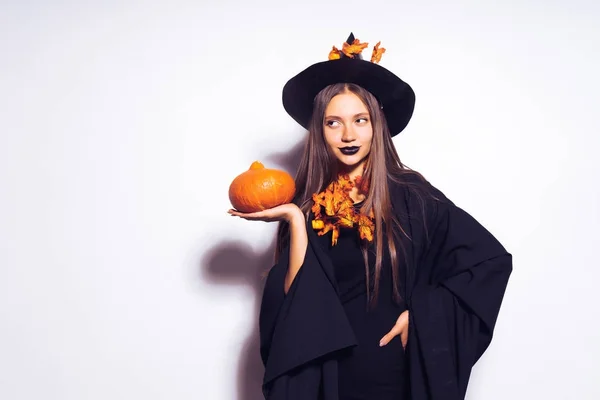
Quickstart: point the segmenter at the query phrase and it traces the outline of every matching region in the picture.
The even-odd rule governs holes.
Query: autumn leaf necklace
[[[354,202],[348,193],[356,186],[360,194],[364,194],[368,193],[368,181],[363,180],[361,176],[357,176],[354,181],[350,179],[349,175],[345,174],[339,176],[337,180],[332,182],[325,190],[319,193],[313,194],[312,198],[314,203],[312,209],[314,216],[312,223],[312,228],[317,231],[319,236],[323,236],[332,230],[332,246],[337,244],[340,228],[348,228],[357,227],[360,238],[369,242],[373,241],[375,227],[374,220],[374,214],[372,208],[368,215],[363,214],[355,207]]]

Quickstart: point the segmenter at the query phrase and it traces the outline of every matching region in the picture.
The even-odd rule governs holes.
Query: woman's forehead
[[[368,113],[368,109],[361,99],[355,94],[350,92],[349,92],[347,92],[334,96],[327,106],[325,110],[327,114],[335,114],[338,116],[354,116],[361,113]]]

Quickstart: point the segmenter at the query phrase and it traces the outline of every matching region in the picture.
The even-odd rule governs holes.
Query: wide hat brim
[[[404,130],[411,118],[414,110],[415,100],[415,93],[409,85],[387,69],[375,63],[360,59],[343,58],[335,60],[324,61],[312,65],[288,81],[284,87],[282,97],[284,108],[291,117],[307,130],[312,115],[315,96],[327,86],[338,83],[354,83],[367,90],[377,98],[385,115],[391,136],[395,136]]]

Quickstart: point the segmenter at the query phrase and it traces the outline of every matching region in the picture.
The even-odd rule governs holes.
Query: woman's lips
[[[360,148],[360,146],[349,146],[347,147],[339,148],[341,152],[345,155],[352,155],[357,153]]]

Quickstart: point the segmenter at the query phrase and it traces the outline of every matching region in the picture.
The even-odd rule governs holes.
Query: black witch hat
[[[329,56],[329,60],[313,64],[288,81],[284,87],[282,96],[284,108],[291,117],[307,130],[312,115],[314,98],[323,88],[336,83],[354,83],[369,91],[377,98],[384,113],[392,136],[399,134],[407,125],[412,116],[415,102],[415,94],[411,87],[393,73],[377,64],[385,49],[379,49],[379,43],[374,47],[373,56],[370,61],[364,60],[361,53],[367,44],[358,42],[351,33],[341,51],[334,46]]]

